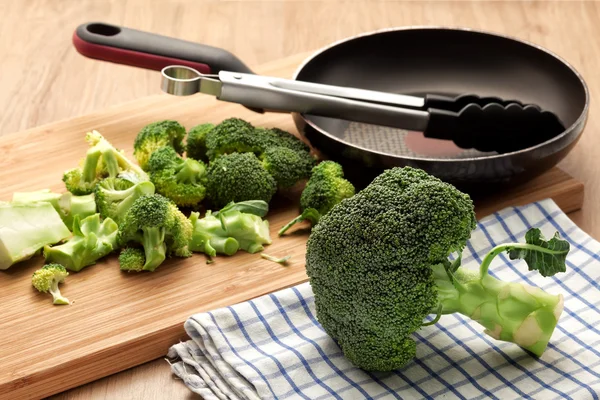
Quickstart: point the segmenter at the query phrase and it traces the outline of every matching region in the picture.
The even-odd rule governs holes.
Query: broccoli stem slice
[[[289,222],[282,228],[279,230],[278,235],[281,236],[294,225],[297,223],[302,222],[306,220],[310,221],[312,225],[317,224],[320,218],[320,213],[316,209],[312,208],[308,208],[303,211],[301,215],[298,216]]]
[[[53,304],[60,305],[66,305],[70,304],[70,302],[67,298],[62,295],[58,287],[59,283],[57,279],[53,279],[51,286],[49,289],[50,294],[53,296]]]
[[[238,242],[235,238],[230,237],[226,237],[212,236],[210,239],[210,245],[216,253],[224,254],[229,256],[235,254],[238,250],[240,246]],[[212,254],[213,256],[217,254]]]
[[[165,236],[165,232],[164,228],[152,227],[142,227],[143,234],[142,237],[142,244],[144,249],[146,261],[142,270],[154,271],[159,265],[161,265],[166,258],[166,245],[164,241]]]
[[[497,279],[487,274],[484,275],[461,267],[448,276],[448,271],[442,266],[435,266],[433,270],[438,288],[438,294],[443,314],[458,312],[477,322],[486,328],[484,332],[495,339],[514,343],[538,356],[543,353],[555,328],[563,310],[564,300],[562,294],[554,295],[548,293],[539,288],[520,283],[506,282]],[[488,271],[486,266],[483,270]]]
[[[87,152],[84,163],[82,171],[82,178],[83,182],[90,183],[94,182],[96,180],[98,163],[102,153],[98,148],[92,148]]]

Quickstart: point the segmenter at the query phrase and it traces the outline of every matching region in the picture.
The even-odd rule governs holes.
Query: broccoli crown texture
[[[143,195],[154,194],[155,190],[154,184],[149,181],[145,181],[137,183],[121,178],[107,178],[100,181],[96,186],[94,192],[98,211],[103,218],[110,218],[119,224],[135,200]]]
[[[225,154],[251,152],[259,155],[268,145],[262,136],[255,134],[253,126],[248,122],[238,118],[229,118],[220,123],[207,133],[206,138],[207,157],[211,160]]]
[[[316,160],[312,157],[310,153],[303,151],[298,151],[285,147],[272,147],[265,150],[261,156],[264,168],[271,174],[277,183],[278,188],[288,188],[292,186],[302,179],[309,177],[312,169],[316,165]]]
[[[163,262],[168,255],[174,255],[178,257],[190,257],[191,253],[188,246],[192,233],[192,227],[191,223],[172,201],[159,194],[145,195],[137,199],[128,211],[119,229],[119,242],[122,247],[133,243],[141,244],[144,248],[146,261],[143,269],[153,271]]]
[[[60,264],[72,271],[76,272],[87,266],[93,265],[98,260],[106,256],[118,247],[117,242],[118,226],[112,219],[108,218],[100,221],[100,214],[95,214],[80,220],[80,216],[76,216],[73,223],[73,235],[66,243],[51,247],[47,245],[44,248],[44,255],[46,262]]]
[[[341,165],[332,161],[323,161],[313,168],[309,179],[301,195],[300,204],[301,214],[292,220],[279,230],[279,235],[283,235],[287,230],[297,223],[307,220],[314,226],[319,222],[321,216],[325,214],[345,198],[349,198],[355,194],[355,188],[352,183],[344,178],[343,170]]]
[[[182,207],[189,206],[196,206],[205,198],[206,192],[206,168],[204,163],[190,158],[184,159],[178,156],[174,149],[170,147],[163,147],[152,154],[147,165],[150,174],[150,178],[156,188],[157,193],[169,198],[177,205]]]
[[[122,250],[120,254],[118,259],[121,271],[134,272],[139,272],[143,270],[145,263],[145,255],[142,249],[133,247],[129,247]]]
[[[344,179],[344,173],[341,165],[332,161],[323,161],[313,168],[308,182],[301,195],[300,204],[302,212],[308,208],[314,208],[322,215],[326,214],[330,209],[344,199],[355,195],[355,188],[348,180]]]
[[[56,305],[60,305],[69,304],[69,300],[62,295],[58,287],[59,283],[62,283],[69,274],[65,268],[65,267],[59,264],[47,264],[35,271],[32,277],[32,284],[35,289],[43,293],[50,293],[53,297],[53,303]]]
[[[186,143],[186,153],[187,157],[192,158],[199,161],[208,162],[207,150],[206,143],[206,137],[208,133],[214,128],[214,124],[209,123],[205,123],[195,126],[189,130]]]
[[[65,171],[63,177],[63,181],[68,191],[75,195],[86,195],[92,193],[97,183],[102,179],[108,177],[116,177],[123,173],[135,176],[138,181],[146,181],[149,179],[147,175],[140,167],[129,160],[122,152],[118,150],[97,131],[93,131],[86,134],[86,139],[91,146],[82,162],[82,166]]]
[[[178,154],[182,154],[185,148],[183,141],[186,134],[185,127],[176,121],[170,120],[165,120],[149,124],[142,128],[134,140],[134,156],[142,168],[146,171],[148,161],[153,152],[163,147],[172,147]]]
[[[252,153],[232,153],[219,157],[210,163],[207,174],[207,189],[208,197],[214,207],[221,208],[232,202],[239,202],[249,200],[262,200],[268,203],[277,190],[277,186],[273,177],[267,172],[258,158]]]
[[[265,135],[268,139],[272,146],[278,146],[285,147],[298,152],[310,152],[310,147],[298,138],[292,134],[288,132],[278,128],[255,128],[255,134]]]
[[[415,346],[411,334],[420,328],[425,317],[435,309],[438,301],[431,265],[446,259],[452,251],[462,250],[476,224],[473,203],[467,195],[420,170],[408,167],[387,169],[367,187],[352,197],[344,199],[323,216],[312,231],[307,244],[306,267],[314,293],[318,319],[328,334],[338,342],[347,358],[356,365],[367,370],[387,371],[402,366],[415,356]]]

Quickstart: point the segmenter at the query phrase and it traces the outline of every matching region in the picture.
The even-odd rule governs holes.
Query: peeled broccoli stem
[[[55,278],[47,291],[53,296],[53,304],[58,305],[66,305],[70,304],[70,301],[65,297],[61,294],[59,287],[59,281]]]
[[[165,229],[158,227],[144,227],[142,230],[142,238],[141,242],[144,249],[145,257],[146,261],[143,268],[144,270],[153,271],[165,261],[166,257],[166,245],[164,241],[165,237]]]
[[[501,281],[488,274],[489,266],[494,257],[509,248],[532,249],[546,253],[555,253],[551,250],[528,244],[511,243],[497,246],[485,256],[481,264],[479,273],[462,267],[453,272],[442,265],[432,267],[440,296],[440,307],[438,315],[458,312],[477,322],[486,328],[484,332],[495,339],[514,343],[540,357],[545,350],[563,310],[564,300],[562,294],[554,295],[545,292],[540,288],[518,283]]]

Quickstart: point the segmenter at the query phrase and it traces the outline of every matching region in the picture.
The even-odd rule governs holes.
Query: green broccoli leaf
[[[551,276],[557,273],[566,271],[566,258],[570,248],[569,242],[560,238],[558,232],[548,241],[546,241],[539,228],[532,228],[525,234],[525,240],[527,244],[517,247],[508,248],[507,250],[511,260],[520,259],[524,259],[528,265],[530,271],[534,270],[538,270],[543,277]]]
[[[224,213],[230,211],[238,211],[242,213],[252,214],[261,217],[265,217],[268,212],[268,203],[262,200],[247,200],[249,201],[233,202],[233,201],[229,203],[224,207],[220,210],[213,213],[215,217],[219,215],[219,213]]]

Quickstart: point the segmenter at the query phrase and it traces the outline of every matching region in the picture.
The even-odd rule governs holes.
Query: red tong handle
[[[73,43],[78,52],[86,57],[121,64],[154,70],[160,70],[169,65],[184,65],[195,69],[202,73],[217,73],[221,70],[249,73],[253,73],[245,64],[232,54],[225,50],[205,45],[104,23],[94,22],[80,25],[73,34]]]

